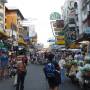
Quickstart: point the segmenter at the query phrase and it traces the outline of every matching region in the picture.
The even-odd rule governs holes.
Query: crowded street
[[[90,90],[90,0],[0,0],[0,90]]]
[[[28,66],[28,70],[25,82],[25,90],[48,90],[48,85],[43,72],[43,66],[39,65],[35,65],[31,64]],[[8,80],[0,81],[0,89],[3,90],[15,90],[15,87],[13,85],[13,80],[11,79]],[[77,88],[78,87],[72,84],[71,83],[68,79],[67,81],[65,81],[60,87],[62,88],[59,90],[73,90],[71,89],[76,90],[80,90]]]

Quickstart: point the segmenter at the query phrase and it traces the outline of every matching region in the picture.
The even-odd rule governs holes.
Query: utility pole
[[[12,46],[11,50],[13,51],[13,15],[12,17],[11,28],[11,34],[12,42]]]

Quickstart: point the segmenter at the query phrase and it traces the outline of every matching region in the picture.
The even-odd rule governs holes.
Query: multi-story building
[[[73,45],[73,43],[77,38],[79,35],[79,20],[78,16],[79,18],[78,12],[79,8],[78,10],[78,4],[77,0],[66,0],[66,1],[63,8],[63,14],[64,24],[65,38],[66,46],[69,48],[77,48],[78,46],[75,47],[75,45]]]
[[[6,0],[0,0],[0,39],[5,37],[6,36],[5,33],[4,26],[5,14],[5,6]]]
[[[83,43],[82,46],[83,48],[83,44],[85,46],[86,45],[87,46],[87,50],[84,50],[88,52],[89,51],[90,53],[90,47],[89,49],[90,45],[89,42],[90,44],[89,40],[90,42],[90,0],[78,0],[80,9],[78,10],[80,11],[79,18],[81,22],[80,23],[81,27],[80,25],[81,28],[79,33],[79,37],[78,37],[76,42],[80,42]],[[87,41],[88,41],[88,42],[87,43]]]
[[[82,40],[86,39],[84,40],[88,39],[86,40],[90,39],[90,38],[89,34],[90,36],[90,1],[88,0],[80,0],[79,2],[80,8],[81,6],[80,12],[81,10],[81,21],[82,29],[79,34],[81,35],[79,36],[82,36],[77,39],[81,40],[79,39],[82,38]],[[89,37],[88,37],[88,36],[89,36]]]
[[[34,24],[30,24],[29,29],[29,33],[31,44],[35,45],[36,44],[37,44],[38,39],[37,34],[35,30],[35,25]]]
[[[15,42],[12,43],[15,44],[21,44],[19,45],[23,44],[24,45],[25,44],[23,36],[23,32],[24,30],[22,24],[22,20],[23,22],[24,18],[22,14],[19,9],[15,9],[9,8],[6,7],[6,11],[5,16],[6,16],[5,21],[5,27],[6,33],[7,31],[10,37],[11,37],[10,40]]]
[[[4,49],[8,48],[8,45],[6,43],[7,38],[8,40],[8,36],[6,32],[5,31],[4,25],[5,23],[4,24],[5,20],[5,6],[6,0],[0,0],[0,52],[3,47]]]

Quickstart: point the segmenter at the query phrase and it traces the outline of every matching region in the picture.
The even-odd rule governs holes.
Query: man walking
[[[53,61],[54,55],[50,52],[49,51],[48,58],[48,63],[45,65],[44,70],[45,75],[49,85],[49,90],[58,90],[59,89],[60,79],[60,68],[57,62]]]
[[[24,90],[24,81],[26,74],[26,67],[27,63],[25,62],[26,61],[22,59],[24,58],[21,54],[18,58],[17,65],[17,81],[16,90]]]

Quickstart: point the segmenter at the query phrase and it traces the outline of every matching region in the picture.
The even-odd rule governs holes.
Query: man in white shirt
[[[61,70],[61,81],[62,83],[65,79],[65,70],[64,69],[65,61],[66,60],[62,59],[59,61],[59,65]]]
[[[59,62],[59,65],[62,70],[65,64],[65,60],[63,59],[62,58]]]

